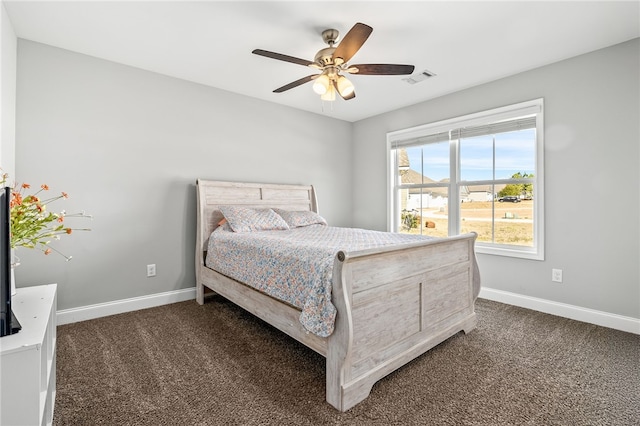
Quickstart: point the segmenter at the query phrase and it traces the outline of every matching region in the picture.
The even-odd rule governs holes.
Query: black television
[[[11,262],[12,262],[11,255],[10,232],[11,227],[10,214],[11,189],[8,187],[3,187],[0,196],[0,337],[17,333],[22,328],[14,315],[11,308],[11,277],[12,273]]]

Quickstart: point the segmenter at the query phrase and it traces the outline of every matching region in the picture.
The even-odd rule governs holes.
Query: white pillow
[[[300,227],[307,226],[315,224],[327,225],[327,221],[323,217],[316,213],[312,211],[292,211],[280,209],[275,208],[274,210],[277,214],[281,216],[290,228]]]
[[[271,209],[262,209],[231,206],[220,206],[219,208],[226,219],[231,228],[235,232],[248,232],[270,230],[287,230],[289,227],[282,217],[277,214]]]

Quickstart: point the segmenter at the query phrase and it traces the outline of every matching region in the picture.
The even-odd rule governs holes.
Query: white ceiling
[[[477,1],[366,1],[315,2],[175,1],[3,1],[17,36],[23,38],[300,109],[352,122],[632,39],[640,36],[640,1],[497,2]],[[404,76],[351,76],[357,95],[355,99],[323,104],[308,83],[280,94],[272,93],[273,89],[316,72],[302,66],[253,55],[251,51],[257,48],[311,60],[319,49],[326,47],[319,34],[326,28],[336,28],[343,36],[357,21],[373,26],[373,33],[350,63],[395,63],[416,65],[414,76],[425,70],[437,73],[436,77],[411,85],[403,81]],[[602,76],[603,81],[616,76]]]

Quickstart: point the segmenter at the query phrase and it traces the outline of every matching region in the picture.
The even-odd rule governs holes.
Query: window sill
[[[535,248],[520,246],[490,245],[484,245],[481,243],[476,243],[475,250],[477,254],[484,254],[519,258],[531,260],[537,260],[541,261],[544,260],[544,253],[540,250],[536,250]]]

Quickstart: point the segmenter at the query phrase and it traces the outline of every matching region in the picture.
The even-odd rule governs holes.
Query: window
[[[543,99],[531,101],[408,129],[392,132],[387,135],[389,158],[389,229],[394,232],[415,233],[436,236],[456,235],[473,231],[478,234],[476,252],[542,260],[544,256],[543,227]]]

